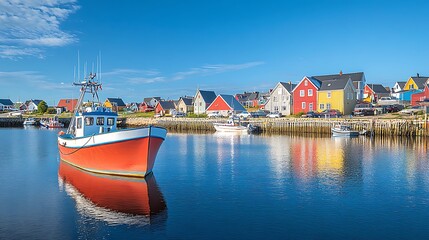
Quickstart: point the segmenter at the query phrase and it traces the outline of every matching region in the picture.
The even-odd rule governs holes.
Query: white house
[[[282,114],[283,115],[291,115],[293,106],[293,102],[292,91],[295,88],[296,84],[281,82],[279,82],[271,92],[270,95],[268,102],[265,104],[265,108],[264,109],[269,111],[272,112],[278,112]]]
[[[392,89],[392,91],[391,96],[392,96],[399,99],[400,98],[400,94],[399,92],[403,91],[406,84],[406,82],[402,82],[402,81],[400,82],[396,82]]]
[[[211,103],[215,100],[216,96],[215,92],[213,91],[206,91],[200,90],[198,89],[194,98],[194,113],[198,115],[198,114],[202,114],[206,113],[206,110]]]

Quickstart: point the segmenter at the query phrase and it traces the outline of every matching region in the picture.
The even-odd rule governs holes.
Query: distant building
[[[215,100],[216,96],[215,92],[213,91],[208,91],[200,90],[198,89],[194,98],[194,113],[197,114],[202,114],[206,113],[206,110],[209,105]]]
[[[304,113],[311,111],[316,111],[318,107],[318,101],[317,94],[321,86],[321,81],[314,78],[305,76],[295,87],[293,90],[293,114]]]
[[[181,97],[178,102],[177,110],[186,114],[190,112],[193,112],[194,108],[193,101],[193,97]]]
[[[314,76],[312,77],[322,82],[325,80],[343,80],[348,81],[346,80],[350,79],[353,85],[356,90],[356,95],[355,99],[359,100],[360,101],[363,99],[364,89],[366,82],[365,76],[363,72],[349,73],[342,73],[342,71],[341,70],[339,74],[328,75]]]
[[[126,105],[121,98],[107,98],[105,102],[104,101],[104,106],[108,108],[110,108],[114,111],[118,111],[116,112],[123,111],[125,107],[126,109]]]
[[[149,98],[145,98],[144,97],[143,102],[147,104],[144,104],[149,107],[155,108],[159,101],[161,101],[161,98],[159,97],[147,97]]]
[[[38,110],[38,104],[44,100],[38,100],[34,99],[36,100],[30,100],[26,101],[25,105],[27,106],[27,111],[33,112]]]
[[[364,101],[369,102],[376,102],[382,97],[386,97],[390,96],[390,92],[383,86],[380,84],[367,84],[364,89]]]
[[[58,102],[57,107],[57,108],[61,108],[64,111],[73,112],[77,104],[78,99],[62,99]]]
[[[259,107],[259,92],[245,92],[241,94],[236,94],[235,97],[240,103],[242,105],[247,108]]]
[[[14,106],[13,102],[9,99],[0,99],[0,111],[4,111],[13,109],[14,107]]]
[[[236,100],[236,98],[232,95],[219,94],[215,99],[210,105],[207,109],[207,113],[214,112],[219,112],[222,116],[227,116],[233,113],[239,113],[247,110]]]
[[[155,108],[155,112],[160,114],[163,116],[167,114],[172,114],[176,109],[176,105],[174,101],[161,101],[163,100],[159,101]]]
[[[427,105],[428,101],[429,101],[429,88],[427,84],[426,84],[423,91],[418,93],[415,93],[411,95],[411,104],[412,106],[423,105]],[[426,103],[426,104],[422,104],[422,103]]]
[[[292,92],[296,85],[291,83],[279,82],[271,92],[270,97],[268,101],[265,105],[264,109],[269,111],[272,112],[278,112],[282,114],[283,115],[291,115],[293,106],[293,99]]]

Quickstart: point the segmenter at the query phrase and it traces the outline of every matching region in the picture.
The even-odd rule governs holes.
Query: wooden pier
[[[355,130],[362,131],[366,131],[368,135],[385,137],[394,136],[402,136],[406,137],[419,136],[429,136],[429,132],[427,126],[427,121],[423,120],[395,119],[352,119],[341,118],[323,119],[284,118],[276,119],[258,118],[260,119],[250,119],[242,122],[245,124],[249,123],[259,127],[263,133],[278,134],[315,134],[320,135],[331,134],[331,128],[338,124],[346,124],[350,126]],[[226,121],[226,119],[206,119],[184,118],[167,118],[127,118],[123,120],[124,126],[131,127],[154,125],[164,127],[171,131],[178,132],[214,132],[213,122],[217,122]]]

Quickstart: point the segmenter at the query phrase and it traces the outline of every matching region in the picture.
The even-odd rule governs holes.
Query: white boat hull
[[[350,137],[359,136],[360,133],[357,131],[355,131],[351,130],[347,131],[340,129],[336,128],[332,128],[331,130],[332,134],[335,138],[337,136]]]
[[[230,125],[224,124],[220,124],[214,123],[213,125],[216,130],[216,131],[223,132],[247,132],[248,130],[248,128],[244,126],[239,125],[237,126]]]

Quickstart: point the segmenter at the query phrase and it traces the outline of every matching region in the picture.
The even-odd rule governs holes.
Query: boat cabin
[[[77,112],[75,118],[76,116],[75,127],[75,137],[82,137],[91,135],[95,134],[111,132],[112,131],[116,131],[117,113],[112,111],[108,108],[98,106],[96,107],[88,107],[82,112]]]

